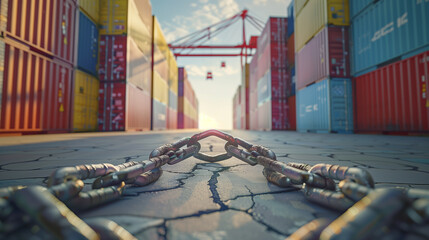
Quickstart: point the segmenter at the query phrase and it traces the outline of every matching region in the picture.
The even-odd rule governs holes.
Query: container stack
[[[288,23],[287,34],[287,64],[288,74],[290,81],[290,87],[288,88],[286,93],[288,97],[287,101],[288,103],[288,111],[287,115],[289,120],[289,130],[296,130],[296,100],[295,91],[296,87],[295,78],[295,55],[294,24],[294,1],[291,2],[287,9],[287,19]]]
[[[237,89],[234,95],[233,100],[233,129],[242,129],[242,87],[240,84]]]
[[[0,18],[1,37],[0,42],[1,61],[0,94],[0,102],[0,133],[43,133],[66,132],[70,131],[70,126],[72,98],[72,90],[75,58],[76,2],[71,0],[57,0],[35,1],[26,0],[18,1],[1,1]]]
[[[100,0],[100,18],[99,77],[100,81],[99,98],[99,131],[132,130],[149,130],[151,121],[151,60],[152,20],[151,5],[149,0]]]
[[[96,131],[98,128],[98,94],[99,90],[98,69],[98,54],[99,32],[98,28],[99,16],[99,0],[79,0],[79,7],[76,22],[77,29],[76,32],[76,42],[77,60],[74,78],[72,116],[72,131]]]
[[[428,96],[429,86],[428,82],[429,76],[429,33],[428,29],[429,1],[423,1],[381,0],[374,3],[370,1],[351,0],[351,15],[352,19],[351,30],[352,69],[355,99],[355,131],[360,132],[409,134],[429,132],[429,101]]]
[[[249,124],[251,129],[264,130],[283,130],[290,129],[290,116],[288,116],[288,99],[287,92],[290,91],[291,83],[287,69],[287,45],[286,41],[287,31],[287,18],[282,18],[270,17],[261,35],[258,40],[256,53],[254,55],[250,64],[249,89]]]
[[[199,117],[198,110],[198,102],[194,91],[188,79],[187,73],[185,67],[179,67],[178,70],[178,103],[177,128],[179,129],[198,128],[198,121]]]
[[[168,65],[169,69],[168,82],[168,96],[167,119],[167,129],[177,129],[177,119],[178,113],[177,109],[178,103],[178,68],[176,60],[174,55],[172,51],[168,50]]]
[[[348,30],[349,20],[349,0],[323,0],[319,1],[295,0],[294,4],[295,16],[295,28],[294,32],[295,42],[295,59],[297,99],[297,130],[303,132],[330,132],[353,133],[353,116],[352,89],[350,75]]]
[[[241,125],[241,129],[245,130],[249,130],[249,64],[246,63],[243,68],[242,72],[241,91],[240,97],[240,101],[241,109],[240,107],[241,113],[241,121],[240,119]]]
[[[152,125],[151,129],[156,130],[166,130],[170,124],[174,126],[167,117],[170,107],[169,96],[171,92],[172,97],[175,93],[175,88],[177,79],[174,75],[177,68],[174,57],[169,48],[166,40],[158,21],[153,15],[152,52]],[[172,107],[174,106],[174,98],[171,103]],[[169,66],[174,68],[170,72]],[[175,108],[170,108],[173,112]]]

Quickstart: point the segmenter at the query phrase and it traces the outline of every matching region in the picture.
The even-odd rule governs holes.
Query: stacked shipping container
[[[77,21],[76,42],[77,62],[74,76],[72,108],[72,131],[94,131],[98,129],[98,97],[99,84],[97,67],[98,63],[98,52],[99,32],[98,28],[99,10],[99,0],[92,1],[79,1],[79,5]]]
[[[294,17],[294,1],[292,1],[288,7],[287,12],[288,17],[287,19],[288,23],[287,34],[287,68],[288,74],[290,81],[290,87],[288,88],[286,93],[288,97],[287,101],[288,103],[288,110],[287,114],[289,121],[289,130],[296,130],[296,99],[295,92],[296,94],[295,69],[295,50]]]
[[[100,0],[100,21],[99,76],[100,80],[99,103],[99,131],[128,130],[149,130],[151,127],[151,63],[152,57],[151,53],[152,25],[151,5],[149,0],[138,1],[134,0],[118,1],[120,0]]]
[[[241,113],[241,121],[240,119],[241,125],[241,129],[249,130],[249,64],[245,63],[242,73],[241,90],[240,99],[241,109],[240,107]]]
[[[290,92],[291,84],[287,69],[287,45],[286,41],[287,31],[287,18],[270,18],[258,40],[257,49],[250,64],[249,89],[249,124],[251,129],[270,130],[281,130],[290,129],[290,122],[288,114],[288,92]]]
[[[178,96],[177,107],[178,111],[177,112],[177,128],[180,129],[194,128],[198,128],[198,120],[199,116],[198,111],[198,102],[194,91],[188,79],[187,73],[185,68],[179,66],[178,71]]]
[[[344,132],[348,133],[353,131],[353,125],[352,94],[349,65],[348,47],[349,43],[348,38],[349,12],[347,0],[300,1],[299,1],[295,0],[296,13],[295,26],[296,80],[297,98],[297,130],[302,131],[327,132]]]
[[[381,0],[376,2],[356,0],[351,0],[351,7],[352,22],[351,26],[352,72],[356,76],[353,80],[355,103],[355,132],[395,133],[429,133],[429,103],[427,94],[429,90],[428,86],[429,70],[428,64],[429,60],[429,33],[428,28],[429,2],[416,0],[409,1],[393,0]]]
[[[76,2],[71,0],[23,1],[1,1],[1,25],[2,37],[0,45],[2,70],[0,86],[1,98],[0,132],[16,133],[41,132],[66,132],[70,130],[70,111],[72,95],[73,66],[75,61],[74,38],[76,29],[75,24]]]
[[[242,86],[240,85],[237,89],[234,95],[233,100],[233,129],[243,129],[242,124]]]

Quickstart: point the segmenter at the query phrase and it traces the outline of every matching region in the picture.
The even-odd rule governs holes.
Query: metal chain
[[[429,224],[429,191],[423,190],[399,188],[383,189],[374,189],[374,182],[369,172],[360,168],[326,164],[311,165],[302,163],[284,163],[276,160],[276,154],[266,147],[252,144],[246,141],[217,130],[210,130],[194,135],[190,138],[183,138],[173,143],[160,146],[151,152],[148,159],[140,162],[128,162],[118,165],[113,165],[108,163],[100,164],[82,165],[57,169],[49,177],[46,188],[39,186],[15,186],[0,189],[0,236],[5,236],[29,223],[36,223],[58,238],[65,239],[85,238],[90,239],[135,239],[130,233],[110,220],[81,220],[74,213],[116,200],[121,197],[125,185],[145,186],[158,180],[162,174],[162,166],[166,164],[173,165],[192,157],[208,162],[219,162],[235,157],[253,166],[260,164],[264,167],[262,172],[268,181],[280,187],[291,187],[301,189],[308,200],[345,213],[332,222],[326,219],[317,219],[305,225],[287,239],[365,239],[380,234],[380,229],[385,229],[401,222],[410,225]],[[210,156],[200,152],[200,141],[212,135],[226,141],[225,147],[226,153]],[[91,191],[83,192],[84,180],[94,178]]]

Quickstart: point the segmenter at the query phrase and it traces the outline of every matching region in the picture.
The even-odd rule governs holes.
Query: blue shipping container
[[[349,0],[350,10],[350,17],[353,18],[357,15],[368,6],[376,0]]]
[[[368,8],[352,20],[351,31],[352,29],[352,40],[351,44],[352,56],[352,74],[356,76],[360,75],[368,69],[381,66],[391,61],[399,60],[400,57],[411,53],[418,54],[420,50],[424,51],[429,44],[429,1],[411,0],[380,0]]]
[[[301,132],[323,132],[327,133],[331,132],[338,133],[353,133],[353,114],[352,91],[351,79],[333,78],[335,79],[326,79],[309,86],[297,92],[297,130]]]
[[[293,34],[294,30],[294,0],[292,0],[290,4],[287,9],[288,16],[287,19],[287,38],[288,38]]]
[[[97,76],[98,50],[98,46],[99,32],[96,24],[91,21],[85,14],[79,11],[79,26],[78,49],[78,57],[77,64],[78,68],[82,70],[95,76]]]

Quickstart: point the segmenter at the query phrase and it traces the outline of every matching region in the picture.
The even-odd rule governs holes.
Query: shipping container
[[[242,99],[241,106],[242,104],[241,113],[242,122],[241,123],[242,129],[249,129],[249,64],[245,63],[242,73],[241,90],[241,97],[242,95],[241,101]]]
[[[150,93],[146,91],[142,91],[142,90],[131,83],[127,83],[127,93],[126,122],[126,130],[141,131],[145,131],[150,130],[151,115],[150,114],[150,104],[151,98]]]
[[[177,115],[178,81],[178,69],[176,60],[172,51],[170,49],[168,52],[168,63],[169,67],[168,84],[168,94],[169,92],[168,100],[167,123],[167,128],[170,129],[177,129]]]
[[[152,21],[153,25],[152,27],[153,31],[152,36],[152,82],[152,97],[153,101],[152,106],[152,129],[156,129],[158,130],[167,128],[167,110],[169,102],[168,98],[169,96],[169,63],[168,59],[169,53],[169,49],[165,37],[159,24],[155,16],[154,15]]]
[[[289,96],[287,100],[288,112],[287,114],[288,120],[287,122],[289,123],[288,130],[296,130],[296,96],[291,96],[290,98]]]
[[[95,76],[97,76],[98,70],[97,72],[98,56],[98,47],[99,35],[97,25],[93,22],[83,13],[79,11],[79,28],[78,32],[77,53],[77,66],[78,68]]]
[[[12,39],[17,40],[28,45],[31,49],[43,54],[56,57],[69,63],[74,63],[75,59],[74,48],[76,13],[76,2],[72,0],[57,0],[35,1],[26,0],[16,1],[8,0],[7,30],[5,36]]]
[[[295,21],[296,26],[295,31],[295,51],[299,52],[304,45],[317,33],[324,27],[327,25],[348,26],[349,24],[349,0],[319,0],[317,1],[309,1],[305,6],[300,13],[297,14]]]
[[[0,31],[3,36],[4,34],[4,33],[7,29],[8,11],[9,7],[7,6],[9,5],[8,2],[10,1],[6,0],[4,1],[0,1]]]
[[[99,82],[97,78],[84,72],[75,69],[75,75],[73,101],[73,115],[72,130],[77,132],[78,131],[96,131],[98,128],[98,104]]]
[[[354,79],[355,111],[355,128],[357,132],[398,133],[398,132],[409,133],[429,133],[429,101],[428,97],[429,87],[428,81],[429,77],[429,51],[388,65]]]
[[[100,34],[105,35],[123,35],[127,33],[127,26],[128,6],[129,0],[100,0]]]
[[[296,80],[295,71],[295,67],[291,67],[288,72],[289,76],[289,77],[291,80],[291,85],[289,93],[288,91],[287,94],[289,95],[287,95],[288,97],[293,96],[296,94]]]
[[[178,71],[178,81],[179,79],[178,86],[179,92],[178,101],[178,108],[177,112],[178,116],[177,118],[178,124],[178,129],[189,128],[198,128],[198,101],[196,97],[193,89],[187,77],[187,73],[185,68],[179,66]]]
[[[301,11],[307,3],[310,0],[295,0],[293,1],[294,7],[294,16],[296,17]]]
[[[352,42],[351,46],[352,54],[352,75],[358,76],[364,73],[393,62],[413,56],[429,49],[429,32],[428,30],[429,2],[415,0],[411,1],[395,0],[380,0],[370,6],[363,12],[354,18],[351,28],[352,34]]]
[[[130,83],[120,82],[100,82],[99,101],[99,113],[98,117],[99,129],[101,131],[113,131],[136,130],[150,130],[150,108],[148,103],[150,102],[150,95],[146,92],[142,91]]]
[[[4,59],[4,67],[3,76],[0,124],[0,132],[19,132],[23,133],[30,132],[66,132],[70,131],[71,96],[71,86],[73,74],[73,70],[72,65],[58,60],[53,60],[33,52],[27,47],[19,45],[12,40],[5,44]]]
[[[292,33],[287,40],[287,64],[290,66],[294,66],[295,64],[295,44],[294,33]]]
[[[318,82],[298,91],[296,97],[297,105],[297,130],[301,132],[335,133],[353,133],[353,108],[351,79],[345,79],[335,78],[333,79],[326,79]]]
[[[242,115],[241,96],[242,87],[240,84],[237,89],[233,97],[233,129],[242,129]]]
[[[310,84],[328,77],[335,78],[350,78],[349,63],[349,57],[348,48],[349,44],[348,37],[348,27],[340,27],[332,26],[323,28],[315,37],[296,54],[296,68],[297,72],[296,77],[296,83],[297,89],[301,89]]]
[[[360,14],[363,10],[372,4],[376,0],[349,0],[350,10],[350,17],[353,19],[356,15]]]
[[[87,14],[91,19],[93,21],[97,24],[99,23],[100,15],[100,0],[78,0],[78,4],[81,10]]]
[[[99,68],[99,77],[100,81],[122,81],[126,80],[127,60],[127,36],[107,35],[101,35],[100,38]]]
[[[287,26],[288,24],[287,33],[287,38],[288,38],[293,34],[294,30],[294,0],[292,0],[287,8]]]

